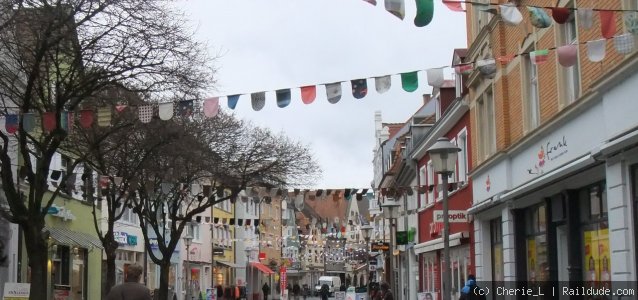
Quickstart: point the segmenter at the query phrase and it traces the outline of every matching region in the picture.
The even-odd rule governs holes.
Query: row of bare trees
[[[188,115],[166,121],[155,118],[147,124],[137,121],[136,106],[147,103],[201,99],[203,94],[214,86],[214,57],[209,56],[204,45],[196,41],[188,30],[183,16],[161,0],[4,0],[0,5],[0,96],[2,116],[21,115],[15,133],[0,132],[0,177],[6,200],[0,211],[6,219],[20,226],[24,239],[31,275],[31,299],[47,299],[47,273],[48,233],[44,230],[46,213],[57,197],[65,197],[63,185],[52,188],[49,181],[52,159],[57,152],[74,158],[70,170],[82,166],[93,189],[100,189],[97,198],[91,190],[86,194],[92,202],[95,228],[105,249],[107,291],[115,283],[115,252],[118,246],[114,236],[114,225],[122,216],[122,206],[131,207],[140,219],[145,243],[150,259],[161,267],[159,299],[167,299],[170,259],[185,228],[195,215],[222,201],[233,201],[239,191],[250,185],[281,187],[307,184],[316,179],[320,172],[308,148],[284,136],[251,125],[223,112],[209,119]],[[124,103],[130,108],[115,115],[108,126],[75,127],[61,121],[67,112]],[[55,114],[56,124],[54,130],[44,130],[40,125],[33,129],[24,120],[25,114],[34,114],[39,121],[46,112]],[[110,182],[105,189],[93,182],[94,173],[110,177]],[[149,236],[157,238],[159,255],[150,250]],[[202,182],[211,187],[210,191],[196,190],[189,188]],[[106,210],[106,225],[102,227],[102,209]],[[60,182],[66,182],[73,172],[64,175]]]

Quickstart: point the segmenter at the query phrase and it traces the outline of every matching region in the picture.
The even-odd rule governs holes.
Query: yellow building
[[[235,267],[234,243],[235,233],[234,224],[230,224],[231,219],[234,219],[234,204],[229,200],[217,204],[212,207],[213,226],[211,228],[212,232],[213,250],[213,286],[222,285],[220,286],[235,285]]]

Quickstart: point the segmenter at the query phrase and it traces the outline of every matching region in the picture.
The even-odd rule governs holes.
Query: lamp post
[[[383,211],[384,218],[388,219],[390,223],[390,244],[389,251],[390,253],[389,258],[390,286],[392,291],[395,296],[396,294],[396,290],[394,274],[394,265],[393,261],[394,251],[394,244],[395,240],[394,233],[394,225],[393,220],[397,218],[398,212],[398,208],[400,204],[392,198],[388,198],[384,203],[385,204],[380,205]]]
[[[191,286],[190,271],[191,273],[190,266],[190,246],[193,238],[190,232],[185,236],[183,238],[186,248],[187,255],[186,262],[186,297],[184,297],[188,300],[191,300],[190,292]]]
[[[449,241],[449,231],[448,186],[448,176],[454,173],[457,157],[460,148],[450,142],[448,138],[441,136],[433,146],[428,149],[428,153],[431,160],[434,172],[441,174],[442,179],[443,207],[444,235],[443,234],[444,244],[444,254],[445,266],[443,270],[443,300],[449,300],[451,297],[451,284],[452,280],[451,275],[451,265]]]
[[[252,295],[250,293],[250,287],[249,278],[252,279],[250,275],[253,275],[250,273],[252,273],[250,269],[250,257],[251,249],[247,248],[245,248],[246,256],[247,260],[246,265],[246,278],[245,282],[246,290],[246,295],[247,299],[252,299]]]
[[[365,255],[366,265],[366,271],[368,275],[367,277],[366,275],[366,283],[368,294],[369,292],[370,275],[369,264],[369,255],[370,247],[369,249],[370,234],[373,228],[371,225],[367,224],[361,226],[360,229],[366,243],[366,251]]]

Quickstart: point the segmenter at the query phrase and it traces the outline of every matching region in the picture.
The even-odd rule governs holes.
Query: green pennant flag
[[[401,73],[402,88],[407,92],[414,92],[418,87],[418,71],[413,71],[415,72]]]
[[[432,21],[433,17],[433,13],[434,7],[433,0],[416,0],[417,13],[415,17],[414,22],[415,26],[419,27],[423,27],[428,25]]]

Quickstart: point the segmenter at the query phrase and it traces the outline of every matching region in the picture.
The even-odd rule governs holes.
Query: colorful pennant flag
[[[434,68],[426,70],[427,76],[428,84],[433,87],[439,87],[443,86],[444,82],[444,78],[443,69],[441,68]]]
[[[229,108],[234,110],[236,107],[240,96],[242,95],[238,94],[235,94],[237,95],[231,95],[227,96],[228,100],[228,106]]]
[[[33,113],[24,113],[22,117],[23,129],[26,132],[31,132],[35,129],[36,123],[35,114]]]
[[[552,13],[552,17],[556,23],[561,24],[563,24],[571,20],[573,17],[572,11],[568,8],[564,7],[554,7],[551,9]]]
[[[258,111],[259,111],[264,108],[265,104],[265,92],[257,92],[251,94],[251,103],[253,110]]]
[[[160,119],[163,120],[170,120],[173,116],[174,109],[174,105],[172,101],[167,103],[160,103],[158,107],[158,114]]]
[[[451,10],[457,12],[465,12],[465,8],[464,10],[461,4],[463,2],[447,0],[443,0],[443,3]]]
[[[277,106],[280,108],[284,108],[288,106],[291,102],[291,90],[289,89],[280,89],[276,91]]]
[[[603,37],[607,39],[609,39],[613,37],[616,31],[616,26],[615,15],[614,11],[599,10],[599,14],[601,26],[601,32]]]
[[[534,7],[528,6],[527,8],[529,13],[530,21],[534,27],[539,28],[547,28],[552,24],[551,19],[544,9],[538,7]]]
[[[589,30],[593,25],[593,9],[589,8],[584,8],[580,7],[577,11],[578,17],[578,22],[583,29]]]
[[[417,12],[414,21],[415,26],[419,27],[423,27],[428,25],[432,21],[433,15],[434,5],[433,0],[416,0]]]
[[[388,75],[387,76],[377,77],[375,77],[375,87],[376,91],[380,94],[382,94],[386,92],[390,89],[391,85],[391,77],[392,76]]]
[[[127,106],[126,104],[117,104],[115,107],[116,111],[119,113],[123,112],[124,110]]]
[[[367,93],[367,80],[365,79],[354,79],[356,80],[351,80],[352,92],[354,98],[357,99],[361,99],[365,97]]]
[[[5,127],[6,131],[10,134],[13,134],[17,132],[19,127],[19,119],[17,114],[9,114],[5,115]]]
[[[151,105],[143,105],[138,108],[138,112],[140,121],[143,123],[148,123],[152,120],[153,114],[153,106]]]
[[[495,59],[500,62],[504,65],[509,63],[510,62],[514,59],[516,55],[514,54],[507,54],[509,55],[505,55],[499,56]]]
[[[606,54],[606,40],[604,39],[598,39],[600,40],[588,41],[587,44],[587,51],[589,60],[593,62],[599,62],[603,60],[605,58]]]
[[[489,78],[493,78],[495,74],[497,69],[496,66],[495,59],[487,59],[483,60],[480,60],[476,62],[477,67],[479,71],[484,77]]]
[[[507,4],[503,4],[499,5],[501,12],[501,17],[505,24],[512,26],[516,26],[520,24],[521,23],[523,19],[522,15],[514,3],[505,3]]]
[[[402,85],[403,89],[407,92],[414,92],[418,87],[418,73],[419,72],[415,71],[413,72],[401,73],[401,77]]]
[[[624,12],[623,14],[624,24],[625,22],[625,27],[627,31],[633,34],[638,34],[638,12]]]
[[[332,104],[335,104],[340,101],[342,93],[341,88],[341,81],[336,83],[327,84],[325,85],[328,102]]]
[[[578,56],[577,55],[578,51],[578,47],[575,45],[571,44],[569,45],[565,45],[560,47],[556,49],[559,64],[564,67],[570,67],[576,64]]]
[[[614,45],[617,52],[621,54],[628,54],[634,51],[635,45],[634,39],[634,35],[631,33],[627,33],[617,36],[614,37]]]
[[[473,67],[471,63],[467,63],[469,64],[463,64],[455,66],[454,67],[455,72],[458,74],[466,75],[470,73],[473,69]]]
[[[301,94],[302,102],[305,104],[310,104],[315,101],[316,95],[316,86],[303,86],[305,87],[301,87]]]
[[[205,117],[210,118],[214,117],[218,114],[219,108],[219,99],[218,97],[214,97],[205,100],[203,105],[204,113]]]
[[[544,50],[539,50],[533,51],[529,53],[530,59],[532,63],[538,65],[546,62],[548,58],[548,50],[546,49],[542,49]]]
[[[73,112],[64,111],[62,112],[61,113],[61,123],[60,121],[61,128],[69,133],[71,133],[73,125]]]
[[[55,129],[57,125],[55,112],[44,112],[42,118],[42,124],[45,132],[49,132]]]
[[[79,121],[80,125],[84,128],[89,128],[92,126],[94,119],[94,114],[93,110],[89,109],[84,109],[80,111],[80,116]]]
[[[400,19],[403,20],[405,15],[405,7],[404,0],[385,0],[385,8],[386,10]]]
[[[194,101],[192,100],[184,100],[178,102],[178,112],[179,116],[184,117],[189,117],[193,115],[194,111]]]

